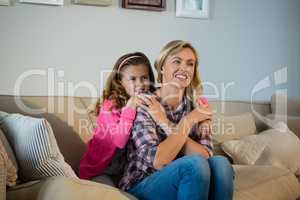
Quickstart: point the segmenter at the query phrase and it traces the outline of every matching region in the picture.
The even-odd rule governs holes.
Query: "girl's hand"
[[[155,97],[154,95],[144,94],[139,94],[138,96],[137,94],[138,102],[138,106],[139,106],[145,109],[151,116],[157,124],[167,124],[169,123],[169,119],[168,121],[165,111],[163,107],[160,103]]]
[[[198,87],[198,88],[195,89],[194,96],[194,100],[195,98],[194,103],[193,101],[195,107],[204,106],[209,105],[207,98],[203,95],[203,91],[202,89]]]
[[[212,134],[212,120],[208,119],[209,120],[206,120],[201,123],[199,123],[198,128],[199,131],[197,132],[201,135],[198,136],[204,137],[208,135]]]
[[[196,106],[188,115],[189,115],[191,120],[195,123],[201,122],[205,120],[213,118],[212,117],[212,109],[208,102],[206,98],[201,97],[199,98],[198,98]]]
[[[131,96],[126,104],[126,106],[131,108],[136,109],[138,102],[138,100],[136,96],[132,96],[132,98]]]

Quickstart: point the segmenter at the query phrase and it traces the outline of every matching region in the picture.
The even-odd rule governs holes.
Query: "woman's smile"
[[[190,75],[188,73],[182,72],[184,73],[175,73],[174,77],[180,81],[186,81],[190,79]]]

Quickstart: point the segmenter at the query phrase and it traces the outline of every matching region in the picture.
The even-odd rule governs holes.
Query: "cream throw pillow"
[[[246,137],[246,138],[239,140],[232,141],[228,141],[222,144],[222,148],[227,154],[233,158],[235,164],[244,164],[267,165],[271,165],[280,167],[284,167],[288,169],[296,175],[300,175],[300,141],[298,137],[292,132],[291,132],[283,122],[279,122],[274,129],[269,129],[260,133],[261,134]]]
[[[245,114],[231,116],[221,115],[215,115],[213,118],[213,123],[212,128],[213,126],[213,131],[212,138],[214,146],[214,155],[226,155],[223,151],[221,147],[221,143],[229,140],[238,139],[242,138],[246,136],[255,134],[256,132],[256,127],[254,118],[251,113],[243,113]]]
[[[263,140],[260,140],[259,136],[257,135],[252,135],[240,140],[231,140],[223,143],[221,146],[223,150],[227,155],[231,157],[235,165],[236,164],[253,165],[260,156],[266,147],[267,143]]]
[[[252,114],[250,113],[246,113],[244,114],[232,116],[216,115],[213,118],[213,138],[214,144],[219,144],[226,141],[235,139],[239,139],[246,136],[256,134],[256,127],[254,118]]]

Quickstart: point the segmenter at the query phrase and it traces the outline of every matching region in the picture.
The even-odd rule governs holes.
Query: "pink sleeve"
[[[116,108],[110,100],[106,100],[103,104],[101,111],[97,119],[97,123],[99,127],[103,130],[105,130],[104,132],[110,136],[112,142],[119,148],[124,148],[128,140],[130,135],[133,122],[135,118],[136,112],[136,110],[132,108],[128,107],[123,107],[121,111],[116,112]]]

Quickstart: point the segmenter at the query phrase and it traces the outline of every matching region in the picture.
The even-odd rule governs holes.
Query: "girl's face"
[[[145,92],[149,90],[150,86],[149,70],[147,66],[141,64],[139,65],[133,65],[125,66],[121,71],[122,76],[121,81],[122,86],[126,89],[125,90],[129,96],[133,96],[141,92]]]
[[[163,84],[169,83],[173,84],[181,89],[188,87],[192,80],[194,76],[195,67],[196,59],[195,55],[191,49],[189,48],[184,48],[179,52],[171,56],[167,57],[167,58],[163,67],[162,68],[162,80]]]

